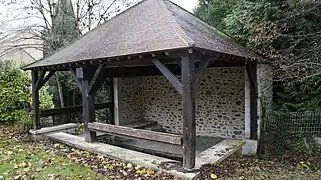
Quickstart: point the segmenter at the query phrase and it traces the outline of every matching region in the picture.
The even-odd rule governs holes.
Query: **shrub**
[[[32,101],[31,88],[31,83],[30,76],[28,76],[28,72],[23,71],[13,66],[11,62],[1,62],[0,65],[0,123],[11,123],[20,122],[25,126],[31,127],[32,123],[31,118],[29,114],[29,108]],[[52,97],[48,94],[46,86],[44,87],[39,91],[40,101],[40,105],[41,109],[53,108]]]

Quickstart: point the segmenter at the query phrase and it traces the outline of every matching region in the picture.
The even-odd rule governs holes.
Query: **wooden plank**
[[[66,107],[60,108],[49,109],[45,110],[41,110],[40,115],[40,117],[45,117],[57,115],[67,114],[81,112],[83,111],[83,106],[81,105],[77,105],[75,106]],[[98,104],[95,104],[95,109],[104,109],[106,108],[113,107],[113,104],[111,103],[102,103]]]
[[[258,98],[257,79],[257,69],[256,62],[249,62],[246,67],[248,75],[250,82],[250,139],[253,140],[257,140],[258,138],[258,104],[257,100]]]
[[[102,70],[104,66],[103,64],[100,64],[96,70],[95,73],[92,78],[88,88],[89,88],[88,91],[90,93],[97,91],[102,81],[101,82],[102,76]]]
[[[111,134],[115,135],[132,137],[142,139],[160,142],[171,144],[180,145],[182,145],[182,137],[181,135],[177,135],[165,133],[151,131],[138,129],[113,125],[108,124],[96,123],[89,123],[88,126],[90,130],[105,132]]]
[[[193,169],[195,166],[196,144],[196,126],[195,113],[196,109],[195,102],[195,88],[194,79],[195,73],[194,60],[192,55],[187,56],[182,56],[182,71],[183,93],[183,145],[184,149],[183,160],[183,168],[189,170]]]
[[[39,106],[40,108],[39,95],[39,90],[37,90],[37,81],[39,80],[39,76],[38,71],[32,70],[32,75],[31,73],[32,79],[32,102],[33,116],[33,120],[34,130],[36,130],[40,129],[40,111]]]
[[[210,58],[202,57],[201,61],[200,62],[199,67],[196,71],[195,76],[195,81],[194,79],[196,89],[198,89],[200,85],[202,77],[204,76],[205,71],[209,64],[210,60]]]
[[[53,76],[56,71],[50,71],[43,79],[40,83],[39,86],[36,87],[40,88],[38,90],[44,85],[45,85],[46,82]]]
[[[182,86],[183,86],[179,79],[163,64],[158,60],[156,59],[154,59],[153,62],[155,65],[162,73],[175,88],[181,95],[182,93]]]

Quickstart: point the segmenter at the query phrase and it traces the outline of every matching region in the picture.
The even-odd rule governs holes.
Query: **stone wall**
[[[244,78],[244,67],[234,67],[232,68],[213,68],[207,69],[199,90],[198,90],[196,103],[197,107],[196,122],[197,120],[197,135],[203,135],[230,138],[244,138],[245,125],[244,118]],[[119,80],[119,109],[120,124],[124,124],[133,121],[143,119],[156,121],[165,128],[167,132],[181,134],[182,132],[182,98],[169,82],[162,76],[148,76],[150,77],[123,78]]]

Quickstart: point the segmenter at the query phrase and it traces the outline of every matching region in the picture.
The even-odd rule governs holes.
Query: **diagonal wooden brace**
[[[104,66],[103,64],[100,64],[96,70],[95,73],[92,78],[88,88],[88,93],[96,92],[98,89],[102,81],[101,81],[103,72],[102,70]]]
[[[195,87],[196,91],[199,87],[201,82],[201,80],[204,75],[205,71],[209,64],[210,60],[210,58],[202,57],[200,62],[199,67],[196,71],[195,74],[195,80],[194,78]]]
[[[75,80],[77,85],[81,92],[82,92],[82,82],[77,78],[76,73],[76,69],[70,68],[69,69]]]
[[[182,96],[183,93],[183,86],[181,82],[163,63],[162,64],[159,60],[155,59],[153,61],[154,64],[161,72],[174,87]]]

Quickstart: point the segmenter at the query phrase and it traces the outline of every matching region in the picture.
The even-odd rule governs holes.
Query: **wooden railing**
[[[46,110],[41,110],[40,113],[40,117],[45,117],[58,115],[74,113],[82,112],[83,108],[83,106],[81,105],[76,105],[78,106],[74,106],[59,108],[50,109]],[[113,103],[103,103],[99,104],[95,104],[95,109],[103,109],[113,107]]]

